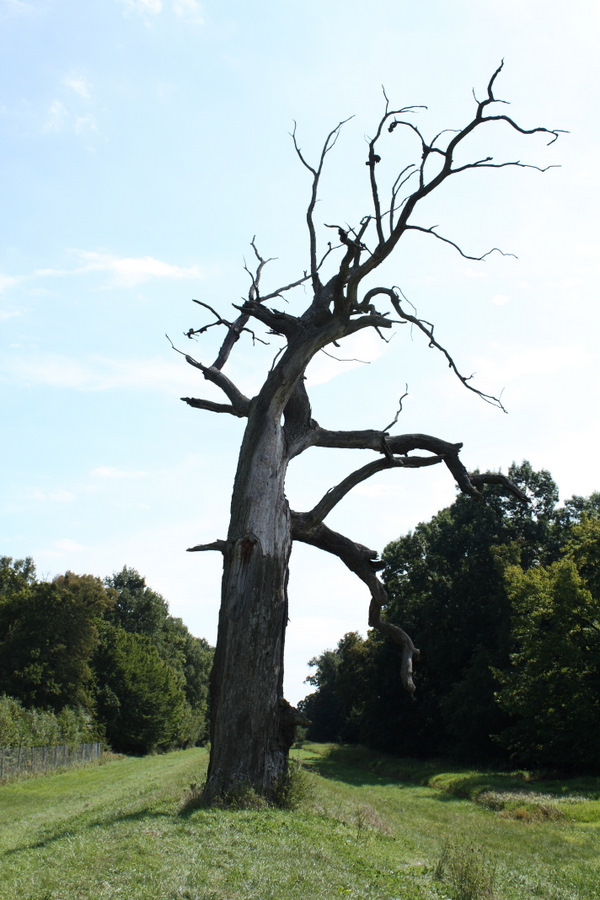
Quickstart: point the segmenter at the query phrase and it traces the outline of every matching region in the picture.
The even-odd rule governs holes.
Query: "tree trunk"
[[[225,550],[218,637],[211,684],[211,755],[204,797],[206,803],[248,787],[265,797],[272,797],[286,772],[288,752],[293,736],[289,721],[289,707],[283,699],[283,653],[288,614],[287,582],[291,542],[290,511],[284,492],[284,482],[288,459],[280,417],[268,412],[260,415],[255,408],[250,415],[241,450],[232,498],[230,526]]]

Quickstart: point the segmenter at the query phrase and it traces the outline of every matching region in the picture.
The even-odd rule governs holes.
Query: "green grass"
[[[599,783],[535,782],[525,772],[507,776],[451,770],[444,766],[384,758],[360,749],[307,745],[293,752],[307,770],[308,794],[297,809],[181,810],[191,784],[202,780],[207,760],[206,751],[192,750],[141,759],[127,758],[0,786],[0,900],[273,900],[325,900],[338,897],[363,900],[485,900],[492,880],[495,900],[522,900],[533,896],[550,900],[589,900],[600,897]],[[535,804],[554,804],[565,813],[555,818],[513,815],[512,802],[535,808]]]

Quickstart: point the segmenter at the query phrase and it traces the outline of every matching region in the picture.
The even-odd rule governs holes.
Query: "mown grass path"
[[[456,886],[433,878],[444,841],[456,849],[474,847],[476,853],[496,863],[495,896],[500,900],[538,897],[553,900],[589,900],[600,897],[600,837],[594,815],[582,814],[583,802],[577,805],[579,821],[564,819],[538,822],[504,817],[497,812],[427,785],[413,784],[343,762],[315,746],[297,752],[308,771],[309,795],[298,809],[199,810],[181,816],[181,802],[191,783],[202,781],[207,759],[206,751],[192,750],[141,759],[116,759],[101,765],[0,785],[0,900],[214,900],[307,900],[345,897],[351,900],[436,900],[456,896]]]

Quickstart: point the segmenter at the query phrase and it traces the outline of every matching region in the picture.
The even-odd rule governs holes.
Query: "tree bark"
[[[283,700],[283,660],[285,632],[288,616],[288,568],[292,542],[289,507],[284,492],[284,482],[288,459],[281,417],[252,411],[250,415],[240,455],[232,498],[230,527],[224,551],[224,567],[218,637],[211,684],[211,757],[204,793],[204,800],[210,803],[239,789],[251,788],[266,798],[272,798],[286,772],[288,751],[293,738],[289,725],[290,708]]]

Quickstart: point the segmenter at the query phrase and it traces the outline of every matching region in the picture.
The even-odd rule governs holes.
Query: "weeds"
[[[453,900],[493,900],[494,896],[495,866],[486,856],[480,847],[463,839],[448,840],[443,846],[434,874],[435,878],[444,880],[449,888]]]
[[[287,771],[281,780],[275,793],[274,801],[277,806],[281,808],[290,810],[298,808],[301,804],[311,799],[313,793],[309,775],[299,762],[295,760],[289,760]]]
[[[234,810],[258,810],[273,807],[289,810],[295,809],[302,803],[310,798],[311,788],[308,775],[297,761],[290,760],[287,771],[276,787],[271,803],[250,785],[245,782],[241,782],[228,792],[214,799],[209,805],[216,808]],[[184,798],[179,810],[180,815],[185,816],[196,810],[207,807],[202,788],[193,782]]]
[[[381,832],[389,835],[392,832],[375,808],[367,804],[363,804],[355,808],[354,817],[357,833],[357,841],[363,838],[374,832]]]

